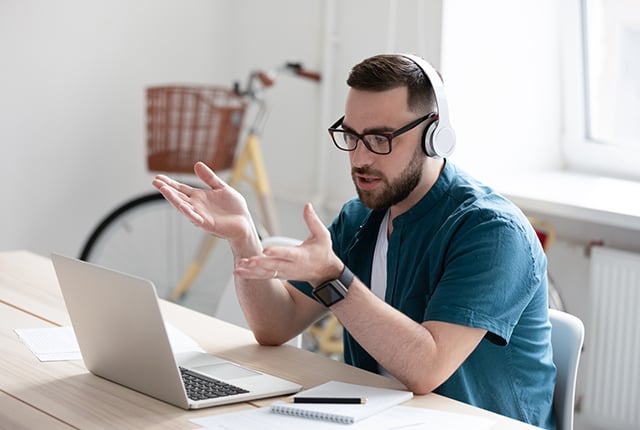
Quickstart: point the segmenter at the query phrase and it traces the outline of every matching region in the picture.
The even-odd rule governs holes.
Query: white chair
[[[551,333],[553,352],[553,360],[557,370],[556,383],[554,395],[554,404],[558,430],[573,430],[574,407],[576,382],[580,356],[584,340],[584,325],[578,317],[555,309],[549,309],[549,315],[552,327]]]
[[[218,302],[217,308],[213,316],[220,319],[248,329],[249,325],[239,304],[235,289],[234,280],[232,276]],[[272,246],[296,246],[302,242],[299,240],[282,236],[271,236],[262,240],[263,247]],[[302,344],[302,335],[298,335],[287,343],[299,348]]]

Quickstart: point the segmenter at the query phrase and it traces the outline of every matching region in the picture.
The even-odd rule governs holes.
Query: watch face
[[[318,287],[314,291],[314,295],[326,306],[330,306],[335,303],[341,300],[345,297],[345,294],[338,289],[331,283],[328,283]]]

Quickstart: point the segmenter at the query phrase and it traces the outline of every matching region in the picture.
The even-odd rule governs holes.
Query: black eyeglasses
[[[353,151],[357,148],[358,141],[362,140],[366,148],[370,151],[377,154],[383,155],[391,153],[392,149],[392,139],[411,130],[426,120],[436,116],[436,112],[432,112],[415,120],[393,132],[381,132],[360,134],[339,128],[343,124],[344,116],[337,120],[332,126],[327,129],[336,147],[345,151]]]

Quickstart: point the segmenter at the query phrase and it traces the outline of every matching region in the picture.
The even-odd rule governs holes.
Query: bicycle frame
[[[266,230],[266,234],[271,236],[280,234],[275,205],[260,147],[260,140],[266,121],[268,107],[264,98],[264,90],[274,85],[278,72],[289,72],[297,76],[316,81],[320,80],[320,74],[306,70],[298,63],[287,63],[274,73],[255,71],[250,74],[245,89],[241,89],[238,83],[234,83],[234,91],[239,95],[246,98],[252,103],[256,104],[258,108],[241,150],[236,160],[228,184],[235,188],[243,181],[249,183],[258,199],[263,223]],[[179,283],[170,295],[170,300],[177,302],[185,295],[201,270],[217,241],[215,236],[207,235],[204,239],[195,258],[191,263]],[[246,173],[250,164],[255,177],[251,178]]]

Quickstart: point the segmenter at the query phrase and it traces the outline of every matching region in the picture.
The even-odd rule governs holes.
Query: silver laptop
[[[161,313],[155,288],[151,281],[105,268],[69,257],[53,254],[52,259],[64,299],[78,342],[85,365],[91,373],[185,409],[194,409],[294,393],[303,388],[298,384],[235,364],[224,359],[200,352],[173,353]]]

